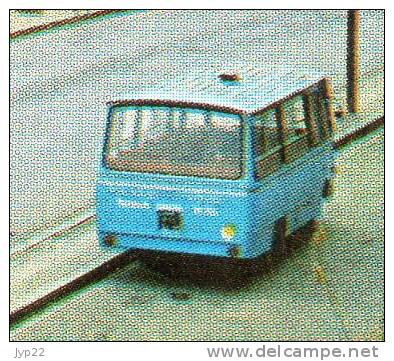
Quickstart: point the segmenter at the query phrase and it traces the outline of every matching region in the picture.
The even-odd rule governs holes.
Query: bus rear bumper
[[[288,253],[309,241],[318,228],[318,222],[313,217],[301,227],[284,238],[281,247],[277,247],[277,236],[273,239],[261,240],[262,244],[258,252],[251,253],[247,241],[242,243],[228,242],[200,241],[185,239],[180,239],[161,237],[120,234],[105,232],[99,232],[100,245],[104,248],[119,252],[134,250],[140,253],[158,253],[187,255],[199,257],[209,257],[227,260],[238,260],[242,262],[255,261],[268,254],[273,254],[282,255]]]
[[[159,237],[142,236],[108,233],[99,232],[100,245],[106,248],[110,248],[116,251],[123,251],[132,249],[144,251],[163,252],[206,256],[210,256],[233,259],[244,259],[254,257],[247,253],[246,247],[240,243],[226,242],[199,241],[184,239],[178,239]]]

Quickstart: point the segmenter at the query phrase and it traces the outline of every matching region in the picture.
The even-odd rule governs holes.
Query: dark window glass
[[[116,170],[138,172],[160,173],[178,175],[231,179],[241,178],[242,168],[242,133],[241,119],[239,115],[204,110],[185,108],[186,109],[155,106],[118,107],[113,110],[107,159],[109,167]]]

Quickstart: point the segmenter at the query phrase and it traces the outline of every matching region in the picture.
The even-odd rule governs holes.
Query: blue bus
[[[244,79],[238,74],[213,75],[208,86],[185,92],[177,91],[143,92],[133,99],[110,102],[108,106],[108,116],[97,186],[97,213],[98,235],[101,246],[121,251],[133,249],[159,255],[179,255],[227,261],[253,262],[268,254],[286,253],[291,236],[302,230],[312,230],[316,227],[325,199],[331,194],[336,154],[332,140],[335,129],[332,88],[329,79],[304,76],[283,78],[257,75]]]

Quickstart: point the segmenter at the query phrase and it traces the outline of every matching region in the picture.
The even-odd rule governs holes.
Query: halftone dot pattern
[[[264,74],[269,81],[281,78],[285,89],[289,78],[303,72],[331,77],[335,95],[334,110],[344,106],[346,71],[346,11],[285,11],[174,11],[160,10],[116,13],[15,38],[10,43],[11,63],[11,253],[16,252],[11,258],[11,309],[16,310],[110,259],[117,252],[101,248],[98,243],[96,218],[53,238],[46,236],[95,213],[96,184],[109,101],[140,98],[140,94],[150,94],[152,99],[167,98],[191,101],[209,94],[203,103],[214,104],[222,86],[218,74],[240,74],[240,82]],[[337,159],[334,194],[324,206],[318,230],[309,243],[258,277],[229,288],[219,281],[169,277],[141,262],[136,262],[105,280],[91,285],[11,328],[11,340],[26,341],[52,340],[61,341],[203,340],[262,341],[297,340],[311,341],[382,340],[383,335],[384,133],[380,130],[344,148]],[[154,171],[168,167],[167,172],[236,179],[240,168],[239,149],[228,147],[240,130],[239,120],[222,121],[217,113],[218,135],[205,127],[207,119],[200,108],[193,115],[170,113],[174,124],[190,124],[185,133],[156,149],[151,146],[139,162]],[[338,119],[338,133],[343,134],[383,115],[384,11],[361,10],[361,114]],[[11,13],[11,31],[80,15],[88,11],[47,11],[41,14]],[[224,99],[224,103],[249,110],[258,99],[246,90],[233,98]],[[154,128],[143,130],[147,146],[155,141],[155,133],[164,132],[168,113],[162,119],[158,114]],[[203,208],[207,189],[189,199]],[[120,137],[117,154],[125,151],[131,140]],[[303,126],[288,135],[307,140]],[[211,145],[207,148],[194,132],[193,123]],[[177,151],[165,158],[165,147],[171,148],[176,143]],[[183,161],[193,161],[193,168],[178,165]],[[128,167],[127,153],[119,166]],[[282,97],[279,88],[275,87],[269,91]],[[300,146],[289,155],[307,151]],[[260,229],[253,229],[250,234],[258,236]],[[218,83],[212,86],[212,74]]]

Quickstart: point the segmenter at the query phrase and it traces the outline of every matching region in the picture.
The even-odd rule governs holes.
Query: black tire
[[[290,254],[306,245],[312,238],[314,234],[318,231],[319,227],[319,223],[316,219],[312,219],[304,226],[299,229],[291,235],[290,236],[288,240],[288,246],[289,252]]]

